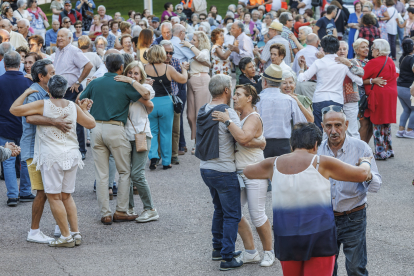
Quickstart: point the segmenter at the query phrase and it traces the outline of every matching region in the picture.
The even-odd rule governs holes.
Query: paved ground
[[[199,174],[199,160],[188,153],[180,158],[181,164],[168,171],[159,170],[151,171],[147,170],[147,178],[151,188],[154,201],[160,215],[160,221],[143,224],[132,222],[115,223],[110,226],[103,226],[100,222],[100,217],[93,187],[93,171],[92,152],[88,151],[85,168],[78,172],[76,191],[73,195],[78,208],[80,230],[83,235],[83,245],[72,249],[51,248],[46,245],[29,243],[25,240],[30,227],[31,211],[31,203],[21,203],[15,208],[8,207],[4,181],[0,181],[0,210],[4,213],[0,225],[0,275],[195,275],[219,275],[217,262],[211,261],[211,235],[210,230],[213,207],[209,193]],[[378,163],[383,179],[383,186],[378,194],[369,194],[367,237],[368,253],[368,269],[371,275],[388,275],[408,276],[414,274],[413,216],[414,204],[413,187],[413,161],[414,149],[412,140],[394,138],[398,125],[393,125],[393,143],[396,158]],[[280,264],[277,260],[271,268],[262,268],[257,264],[246,265],[238,270],[225,273],[229,275],[282,275]],[[41,230],[52,236],[55,223],[47,203],[41,223]],[[346,275],[343,254],[340,256],[340,275]],[[269,192],[267,203],[267,214],[271,220],[271,196]],[[255,241],[258,249],[262,252],[259,238],[255,232]],[[139,196],[135,196],[136,206],[141,207]],[[236,249],[242,249],[242,243],[238,238]],[[398,121],[402,106],[398,104]],[[186,123],[186,136],[189,137],[189,129]],[[114,211],[116,201],[110,203]]]

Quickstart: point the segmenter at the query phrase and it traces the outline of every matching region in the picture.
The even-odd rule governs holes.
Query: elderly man
[[[48,243],[54,239],[42,233],[39,227],[44,208],[45,203],[47,199],[44,190],[41,172],[34,166],[30,166],[33,160],[36,131],[36,125],[40,125],[53,126],[64,132],[69,131],[72,123],[64,118],[68,115],[63,115],[57,118],[51,118],[38,115],[32,115],[34,116],[22,117],[23,133],[21,139],[21,156],[22,160],[26,161],[28,165],[28,172],[30,177],[32,190],[36,190],[36,196],[33,202],[32,209],[32,214],[31,227],[27,237],[27,241],[38,243]],[[31,69],[32,78],[34,83],[29,87],[39,92],[37,93],[33,93],[25,99],[24,104],[26,104],[40,100],[49,99],[47,84],[49,80],[55,73],[52,61],[48,59],[43,59],[34,63]],[[54,231],[59,233],[57,225]]]
[[[366,216],[367,192],[375,193],[379,191],[382,181],[374,158],[371,159],[371,176],[369,180],[361,183],[347,182],[330,179],[331,185],[332,204],[334,212],[337,233],[338,252],[342,243],[346,264],[345,264],[348,275],[369,275],[366,266],[367,262],[366,231],[366,227],[367,221]],[[347,119],[341,107],[335,106],[329,106],[323,109],[323,120],[322,125],[328,139],[323,141],[318,150],[318,154],[336,158],[348,164],[353,165],[357,164],[362,157],[373,157],[372,149],[364,141],[351,137],[346,134],[348,123]],[[336,276],[338,267],[336,262],[333,275]]]
[[[168,22],[165,22],[161,24],[161,33],[162,35],[156,39],[154,41],[152,45],[159,45],[162,40],[171,40],[172,36],[172,24]]]
[[[243,22],[239,21],[235,21],[231,27],[231,34],[236,38],[234,45],[229,44],[228,47],[232,52],[231,57],[236,68],[236,85],[238,82],[241,72],[238,65],[241,59],[245,57],[249,57],[254,58],[253,53],[254,46],[251,38],[246,35],[244,31],[244,26]]]
[[[266,139],[266,146],[264,150],[264,154],[265,158],[283,155],[290,152],[291,149],[290,144],[291,129],[292,125],[291,121],[293,121],[293,125],[302,122],[307,122],[296,101],[288,95],[281,93],[279,88],[282,81],[282,70],[278,65],[272,64],[263,73],[262,83],[263,89],[260,95],[261,99],[257,104],[257,109],[263,121],[263,134]]]
[[[78,12],[74,9],[72,9],[72,5],[70,1],[71,0],[66,0],[64,3],[64,8],[60,14],[59,15],[59,21],[63,26],[62,21],[62,19],[66,17],[68,17],[69,18],[71,22],[71,26],[73,26],[77,20],[82,21],[82,14]]]
[[[99,5],[97,10],[99,15],[100,15],[100,22],[103,24],[108,24],[109,20],[113,19],[112,18],[112,16],[106,15],[106,10],[105,6],[101,5]]]
[[[160,19],[157,17],[153,17],[151,22],[149,22],[150,24],[150,29],[152,29],[154,33],[157,38],[161,36],[160,23]]]
[[[107,45],[105,49],[107,50],[112,49],[114,48],[116,39],[115,35],[114,35],[109,31],[109,27],[107,24],[103,24],[101,27],[102,35],[99,35],[103,37],[107,40]]]
[[[17,24],[18,32],[24,37],[27,42],[28,40],[28,38],[35,34],[30,32],[29,27],[30,29],[30,22],[26,19],[22,18],[24,19],[20,19]]]
[[[272,23],[274,19],[273,15],[271,13],[267,13],[265,16],[264,20],[263,18],[262,28],[262,32],[261,32],[264,37],[268,32],[269,28]]]
[[[27,42],[26,40],[20,33],[12,31],[12,27],[13,27],[10,21],[6,19],[4,19],[0,21],[0,28],[7,31],[9,33],[10,37],[10,41],[9,41],[13,47],[17,48],[21,46],[27,46]]]
[[[283,27],[282,23],[272,22],[270,26],[268,28],[268,35],[270,39],[266,44],[264,48],[260,57],[260,60],[263,65],[264,63],[264,70],[272,63],[271,60],[270,48],[273,44],[278,43],[284,45],[286,50],[290,49],[289,48],[289,43],[286,39],[281,36],[281,34],[283,31]],[[291,57],[290,53],[285,56],[284,60],[286,64],[290,66],[291,61]]]
[[[50,45],[51,43],[56,44],[57,39],[57,35],[60,25],[59,21],[58,20],[54,20],[52,23],[52,29],[51,29],[46,32],[45,39],[45,43],[46,47],[50,47]]]
[[[240,188],[236,172],[234,150],[234,139],[228,129],[231,123],[241,127],[240,120],[236,112],[229,106],[232,93],[232,82],[231,77],[224,75],[216,75],[211,78],[209,85],[209,90],[212,96],[212,101],[200,108],[197,119],[196,157],[200,159],[200,171],[204,182],[207,186],[213,199],[214,209],[212,230],[213,240],[213,244],[212,260],[222,260],[220,263],[220,270],[228,270],[237,268],[243,265],[243,261],[235,258],[242,252],[234,252],[238,229],[238,225],[241,219]],[[212,113],[215,111],[224,111],[227,109],[231,120],[224,123],[212,120]],[[226,189],[222,189],[225,185]]]
[[[57,42],[57,48],[54,63],[56,74],[65,77],[68,82],[68,88],[64,97],[66,100],[75,101],[78,93],[83,90],[82,82],[89,74],[93,66],[91,62],[85,56],[80,49],[72,45],[71,44],[72,33],[67,29],[62,29],[58,31]],[[81,125],[77,124],[77,134],[79,143],[80,151],[82,154],[82,159],[85,159],[86,150],[85,145],[84,129]]]
[[[289,42],[290,46],[291,51],[292,49],[293,54],[296,54],[299,50],[297,46],[293,40],[289,37],[294,33],[290,30],[292,29],[294,24],[294,20],[292,14],[289,12],[282,12],[279,18],[280,23],[283,25],[283,30],[281,36],[286,39]],[[288,51],[287,55],[290,55],[290,49],[285,49]]]
[[[326,106],[335,105],[342,107],[344,103],[343,90],[343,83],[346,76],[347,76],[358,85],[362,85],[362,79],[354,73],[359,69],[354,65],[350,68],[349,68],[343,64],[340,64],[334,59],[338,57],[336,53],[339,51],[339,41],[335,36],[327,35],[321,41],[321,45],[325,54],[324,57],[313,62],[309,69],[305,71],[307,67],[305,57],[303,56],[299,58],[299,63],[300,69],[298,77],[298,82],[302,82],[310,80],[316,75],[317,81],[316,89],[312,98],[313,106],[314,123],[322,130],[321,121],[322,123],[322,114],[321,110]]]
[[[311,66],[315,60],[317,60],[316,54],[320,52],[317,47],[319,46],[320,41],[317,35],[313,33],[309,33],[306,38],[306,47],[301,50],[296,54],[292,69],[298,76],[300,72],[299,59],[302,55],[305,59],[307,67]],[[313,98],[313,95],[316,88],[316,80],[312,78],[310,80],[303,82],[297,82],[295,93],[306,96],[311,99]]]
[[[2,76],[6,72],[4,64],[4,55],[8,52],[15,49],[14,48],[9,42],[2,42],[4,43],[0,44],[0,76]],[[19,72],[24,72],[24,65],[22,64],[20,64]],[[0,34],[1,36],[2,32],[9,34],[4,30],[0,30]]]
[[[3,60],[6,73],[0,76],[0,99],[0,145],[3,145],[7,143],[13,143],[19,146],[22,134],[22,123],[21,118],[13,115],[9,112],[11,106],[17,98],[21,96],[27,88],[29,88],[32,82],[27,78],[24,77],[23,73],[19,71],[21,58],[18,52],[10,51],[4,54]],[[17,182],[16,173],[16,157],[13,157],[3,162],[4,174],[8,200],[7,205],[13,207],[17,205],[20,196],[20,202],[33,201],[34,197],[31,192],[30,181],[26,161],[21,159],[18,155],[18,162],[20,159],[20,188]]]
[[[109,54],[105,60],[105,64],[108,71],[104,76],[91,82],[80,96],[81,100],[87,98],[93,100],[93,105],[90,111],[96,120],[96,126],[91,134],[91,141],[95,166],[95,174],[97,186],[96,190],[99,207],[101,211],[101,222],[106,225],[112,224],[112,221],[131,221],[136,219],[138,215],[128,213],[130,185],[131,155],[131,144],[126,138],[124,126],[127,120],[130,101],[136,101],[141,97],[149,101],[150,97],[150,92],[140,84],[134,80],[130,83],[119,82],[115,80],[115,76],[123,74],[124,66],[124,58],[119,54]],[[109,154],[113,155],[119,175],[118,193],[116,210],[112,219],[112,214],[109,204],[108,182],[109,160]]]

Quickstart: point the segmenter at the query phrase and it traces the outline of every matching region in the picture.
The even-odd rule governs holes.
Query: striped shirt
[[[173,57],[172,57],[170,62],[169,65],[171,65],[177,72],[182,73],[181,64],[179,60]],[[179,91],[178,83],[173,80],[171,80],[172,91],[173,95],[177,95]]]
[[[284,38],[290,43],[291,49],[296,49],[297,47],[293,40],[289,38],[290,34],[294,34],[293,33],[290,29],[285,26],[283,26],[283,31],[281,35]],[[287,55],[291,53],[286,48],[286,53]]]
[[[382,183],[381,175],[380,175],[374,158],[372,158],[371,163],[372,180],[370,184],[363,182],[360,183],[341,181],[330,179],[331,185],[331,192],[333,211],[342,212],[348,211],[367,202],[367,192],[377,193]],[[348,164],[353,165],[357,164],[360,157],[373,157],[372,149],[370,148],[368,144],[361,140],[347,136],[341,149],[337,153],[336,157],[329,147],[328,140],[324,140],[318,150],[318,155],[324,155],[336,158]]]
[[[66,78],[68,82],[68,87],[70,87],[77,82],[82,73],[84,66],[90,61],[83,53],[80,49],[70,44],[69,44],[62,49],[57,48],[54,61],[54,65],[56,73],[56,75],[60,75]]]

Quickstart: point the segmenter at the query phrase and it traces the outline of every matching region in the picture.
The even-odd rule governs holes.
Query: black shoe
[[[93,191],[96,192],[96,181],[95,179]]]
[[[82,159],[83,160],[87,159],[86,158],[86,157],[85,153],[81,153]]]
[[[170,165],[166,166],[163,166],[163,170],[171,169],[172,167],[171,163]]]
[[[226,271],[235,269],[240,267],[243,266],[243,261],[234,259],[236,258],[232,258],[232,260],[228,262],[224,260],[223,259],[220,263],[220,270],[222,271]]]
[[[0,180],[5,180],[4,175],[2,172],[0,175]]]
[[[178,157],[172,157],[171,160],[171,164],[178,165],[179,165],[179,162]]]
[[[149,169],[151,170],[155,170],[157,166],[157,162],[158,158],[153,158],[150,160],[150,164]]]
[[[16,198],[9,198],[7,202],[7,204],[9,207],[13,207],[17,206],[18,202],[18,199]]]
[[[222,260],[222,257],[220,251],[221,253],[221,249],[213,249],[212,254],[212,260],[214,261],[218,261]],[[233,257],[235,258],[241,255],[242,251],[234,251],[233,253]]]
[[[90,147],[90,142],[86,142],[86,146],[89,147]]]
[[[20,196],[19,201],[22,202],[33,202],[35,198],[36,197],[32,194],[31,194],[27,196]]]
[[[116,185],[116,182],[113,182],[113,186],[112,190],[113,192],[113,196],[117,196],[117,193],[118,189]]]

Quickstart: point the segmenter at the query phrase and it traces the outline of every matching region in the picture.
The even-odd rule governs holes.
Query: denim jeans
[[[407,124],[407,120],[408,122],[408,128],[413,129],[414,129],[414,106],[411,106],[411,102],[410,98],[411,96],[410,92],[410,88],[403,87],[399,86],[397,86],[398,93],[398,97],[403,108],[403,111],[400,117],[399,127],[400,126],[406,128]]]
[[[321,127],[322,118],[322,114],[321,110],[325,107],[332,105],[340,106],[343,107],[343,105],[333,101],[323,101],[321,102],[313,103],[313,108],[314,122],[319,129],[323,132],[322,125]]]
[[[19,198],[19,190],[17,182],[16,173],[16,168],[15,164],[16,160],[16,157],[11,157],[3,162],[3,170],[4,168],[3,174],[5,178],[5,182],[7,189],[7,198]],[[21,168],[20,169],[20,196],[29,196],[31,193],[31,184],[27,167],[26,161],[21,160],[20,163]],[[6,142],[13,142],[20,147],[20,138],[14,138],[10,139],[8,138],[0,137],[0,145],[4,146]]]
[[[397,55],[396,54],[396,35],[394,35],[388,34],[388,40],[390,47],[391,52],[390,55],[393,58],[391,59],[396,59]]]
[[[240,184],[239,184],[236,172],[221,172],[213,170],[204,169],[200,169],[203,180],[210,190],[214,206],[214,213],[212,223],[213,248],[217,250],[221,250],[221,255],[223,259],[231,259],[235,250],[235,243],[237,238],[238,226],[241,219]]]
[[[183,115],[187,98],[187,92],[186,90],[187,84],[178,84],[179,90],[178,94],[176,95],[182,100],[183,104],[183,112],[181,112],[180,117],[180,131],[179,146],[179,150],[183,150],[184,147],[186,147],[186,143],[184,134],[183,123]]]
[[[404,36],[404,29],[406,28],[401,28],[397,26],[397,30],[398,36],[400,42],[400,46],[401,50],[403,48],[401,47]]]
[[[347,215],[335,217],[335,220],[337,232],[338,253],[342,243],[343,249],[346,259],[345,267],[348,275],[359,276],[367,276],[368,272],[366,268],[367,262],[366,235],[366,208],[364,209]],[[336,259],[333,276],[337,275],[338,266]]]

